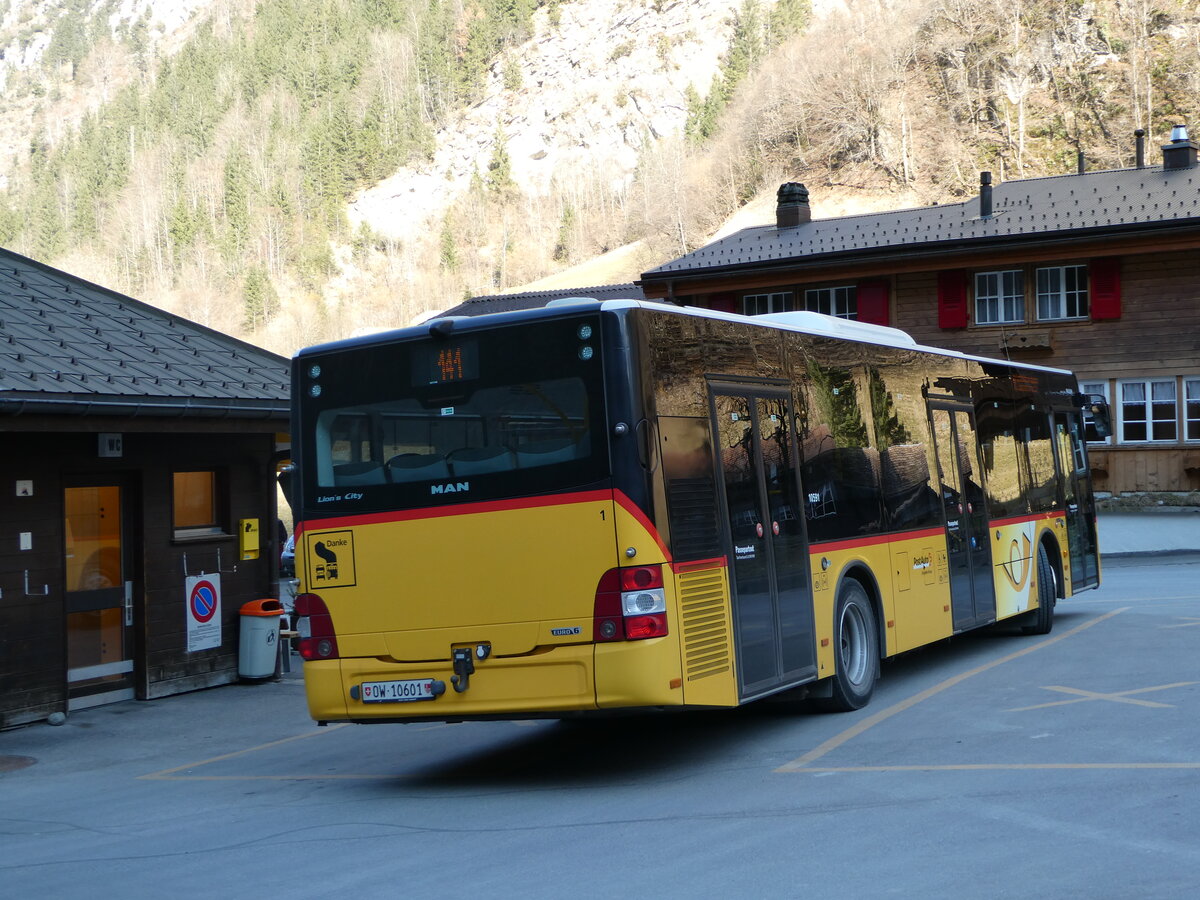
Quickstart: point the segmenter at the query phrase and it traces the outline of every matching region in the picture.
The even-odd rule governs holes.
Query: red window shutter
[[[1089,284],[1091,315],[1092,320],[1120,319],[1121,315],[1120,259],[1114,257],[1092,260],[1089,266]]]
[[[856,292],[857,302],[857,317],[859,321],[886,326],[890,324],[889,301],[889,282],[881,280],[860,282],[857,286]]]
[[[940,328],[945,329],[965,328],[968,323],[967,290],[967,274],[964,269],[938,272],[938,323]]]
[[[708,303],[708,308],[717,311],[732,313],[740,313],[741,311],[736,294],[730,292],[711,294]]]

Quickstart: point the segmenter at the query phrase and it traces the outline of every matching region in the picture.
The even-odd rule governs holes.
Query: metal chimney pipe
[[[1136,168],[1141,169],[1145,167],[1145,130],[1140,128],[1135,130],[1135,164]]]
[[[1077,153],[1077,174],[1085,174],[1086,168],[1085,156],[1083,151],[1079,150]]]
[[[984,171],[980,173],[980,218],[989,218],[992,214],[993,207],[992,184],[992,173],[989,171]]]
[[[1171,133],[1171,141],[1162,147],[1163,155],[1163,170],[1170,170],[1192,168],[1197,165],[1200,146],[1189,138],[1187,127],[1181,123],[1174,126]]]

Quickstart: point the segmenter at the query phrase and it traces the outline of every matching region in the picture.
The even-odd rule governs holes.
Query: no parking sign
[[[192,652],[219,647],[221,643],[220,575],[214,574],[186,577],[185,588],[187,596],[187,651]]]

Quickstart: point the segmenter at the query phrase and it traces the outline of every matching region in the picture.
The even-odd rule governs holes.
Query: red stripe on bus
[[[463,504],[441,507],[429,507],[413,510],[375,513],[302,521],[297,527],[297,533],[345,527],[437,518],[443,517],[546,507],[579,503],[613,500],[613,491],[602,490],[569,494],[560,494]]]
[[[622,492],[614,489],[613,496],[616,503],[630,515],[645,529],[647,533],[656,543],[666,562],[671,562],[671,555],[655,526],[648,518],[643,511],[639,508]]]
[[[924,529],[907,532],[891,533],[866,537],[819,543],[810,544],[810,553],[823,552],[834,552],[861,547],[876,546],[880,544],[931,537],[945,537],[945,528]]]
[[[991,520],[991,526],[1002,526],[1027,523],[1053,519],[1064,515],[1062,511],[1053,511],[1049,512]]]
[[[672,570],[677,574],[682,574],[705,570],[723,568],[727,566],[727,556],[716,557],[716,558],[701,560],[675,563],[671,563]]]

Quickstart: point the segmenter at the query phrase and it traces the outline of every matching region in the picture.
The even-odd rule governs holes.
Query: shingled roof
[[[12,252],[0,248],[0,416],[27,413],[52,414],[228,416],[287,419],[290,386],[289,360]]]
[[[600,300],[629,299],[641,300],[645,298],[640,286],[630,283],[621,284],[536,291],[508,294],[476,296],[443,312],[440,316],[473,316],[524,309],[543,307],[552,300],[576,297],[586,297]]]
[[[642,274],[643,282],[670,279],[682,275],[703,276],[734,272],[742,268],[786,267],[892,255],[937,254],[984,245],[994,248],[1004,243],[1043,242],[1200,226],[1200,168],[1166,169],[1156,166],[1018,180],[993,186],[991,215],[985,214],[979,197],[960,203],[802,222],[788,227],[766,226],[746,228]]]

